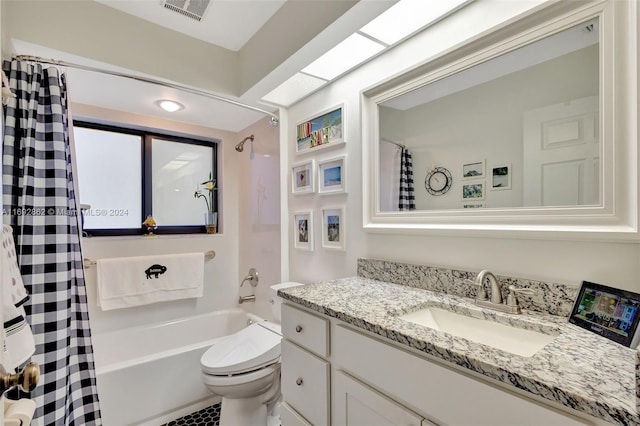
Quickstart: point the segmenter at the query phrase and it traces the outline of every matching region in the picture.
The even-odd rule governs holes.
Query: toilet
[[[201,358],[202,380],[206,387],[213,393],[222,397],[220,426],[238,426],[279,425],[278,403],[280,398],[280,359],[282,335],[280,325],[281,300],[277,295],[277,290],[302,285],[301,283],[289,282],[271,286],[269,291],[273,314],[276,322],[264,321],[256,322],[234,334],[225,337],[219,340],[206,351]]]

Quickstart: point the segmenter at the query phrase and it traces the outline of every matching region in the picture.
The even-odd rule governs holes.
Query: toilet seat
[[[214,343],[201,358],[202,371],[205,375],[220,376],[226,376],[247,373],[275,363],[279,359],[281,351],[280,345],[282,337],[278,332],[279,327],[275,324],[265,321],[252,324],[236,333],[225,337]]]

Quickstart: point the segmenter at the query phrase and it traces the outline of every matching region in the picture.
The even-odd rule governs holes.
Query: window
[[[91,235],[134,235],[143,233],[142,223],[148,215],[152,215],[158,224],[157,234],[194,233],[204,233],[205,201],[194,198],[194,192],[201,188],[200,184],[208,179],[210,172],[216,180],[216,151],[217,141],[207,141],[75,121],[74,130],[80,203],[92,206],[84,214],[84,230]],[[213,191],[213,211],[217,213],[217,191]]]

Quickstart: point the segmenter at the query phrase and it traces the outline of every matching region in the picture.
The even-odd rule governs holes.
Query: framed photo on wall
[[[299,163],[292,165],[292,193],[295,195],[309,194],[315,192],[315,163],[313,159],[308,161]]]
[[[505,164],[493,167],[492,168],[492,173],[491,190],[507,190],[511,189],[511,164]]]
[[[462,175],[463,180],[470,179],[477,179],[485,177],[485,159],[480,161],[476,161],[464,163],[462,169]]]
[[[315,151],[319,149],[338,146],[345,143],[343,136],[344,132],[343,126],[344,120],[344,106],[340,105],[322,112],[315,116],[296,125],[296,153],[300,154]]]
[[[323,194],[342,193],[346,192],[346,155],[341,156],[325,160],[318,162],[318,193]]]
[[[299,250],[312,252],[314,248],[313,233],[313,215],[311,211],[301,211],[293,214],[293,225],[294,247]]]
[[[485,185],[484,181],[474,181],[472,182],[464,183],[462,186],[462,197],[463,201],[480,201],[485,199]]]
[[[327,249],[333,250],[344,251],[346,250],[346,232],[345,211],[344,207],[335,207],[333,208],[324,208],[322,211],[322,246]]]

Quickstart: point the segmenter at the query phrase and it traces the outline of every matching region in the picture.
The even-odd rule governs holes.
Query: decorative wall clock
[[[425,187],[428,192],[432,195],[440,195],[444,194],[450,190],[452,183],[452,177],[450,172],[446,168],[440,167],[436,167],[428,173],[425,179]]]

